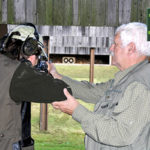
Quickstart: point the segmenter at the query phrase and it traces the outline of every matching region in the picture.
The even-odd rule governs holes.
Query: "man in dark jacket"
[[[35,66],[37,65],[39,56],[42,52],[42,49],[40,41],[40,37],[36,30],[35,26],[31,24],[26,24],[24,25],[20,25],[15,28],[6,36],[1,40],[0,57],[0,67],[1,71],[0,74],[0,96],[1,94],[0,101],[1,102],[0,109],[0,144],[1,150],[33,150],[34,148],[33,146],[34,142],[31,137],[30,128],[30,124],[26,123],[26,120],[30,121],[30,102],[46,103],[50,103],[54,101],[61,101],[66,99],[62,89],[66,88],[71,92],[70,87],[64,82],[58,79],[54,79],[52,75],[45,72],[40,72]],[[27,131],[23,128],[27,126]],[[21,120],[24,120],[23,126]]]

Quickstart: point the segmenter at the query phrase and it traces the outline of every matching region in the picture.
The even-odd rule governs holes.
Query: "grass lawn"
[[[32,103],[32,137],[34,138],[35,142],[35,150],[84,150],[84,133],[81,128],[80,124],[74,121],[71,116],[67,115],[63,113],[58,110],[54,110],[50,104],[48,104],[48,130],[43,132],[39,130],[39,124],[40,104],[34,103]],[[85,80],[89,81],[89,65],[56,65],[57,70],[64,75],[69,76],[74,79],[79,80]],[[94,73],[94,83],[99,82],[104,82],[112,78],[117,71],[116,67],[108,66],[99,66],[99,65],[94,67],[95,72]],[[93,105],[85,103],[80,100],[79,100],[84,106],[91,110],[93,109]]]

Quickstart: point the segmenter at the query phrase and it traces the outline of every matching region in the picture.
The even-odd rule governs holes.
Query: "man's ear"
[[[32,55],[28,57],[28,59],[32,64],[34,61],[36,56],[34,55]]]
[[[128,54],[132,54],[136,52],[136,47],[135,43],[132,42],[128,44]]]

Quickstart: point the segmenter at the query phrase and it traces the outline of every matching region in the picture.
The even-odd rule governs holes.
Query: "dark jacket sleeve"
[[[30,101],[28,102],[50,103],[54,101],[59,101],[66,100],[66,98],[63,92],[64,87],[65,88],[72,94],[71,88],[63,81],[58,79],[54,79],[53,76],[47,73],[43,72],[41,72],[35,68],[31,66],[32,65],[28,62],[22,62],[18,68],[16,70],[11,81],[10,88],[10,96],[15,102]]]

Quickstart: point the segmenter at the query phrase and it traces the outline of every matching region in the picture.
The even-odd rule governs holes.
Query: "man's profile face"
[[[124,70],[124,64],[126,63],[127,53],[126,46],[124,47],[123,48],[122,43],[120,38],[120,34],[118,34],[120,33],[116,34],[114,41],[114,44],[111,45],[110,50],[111,51],[113,55],[112,56],[112,64],[119,68],[120,70]]]

